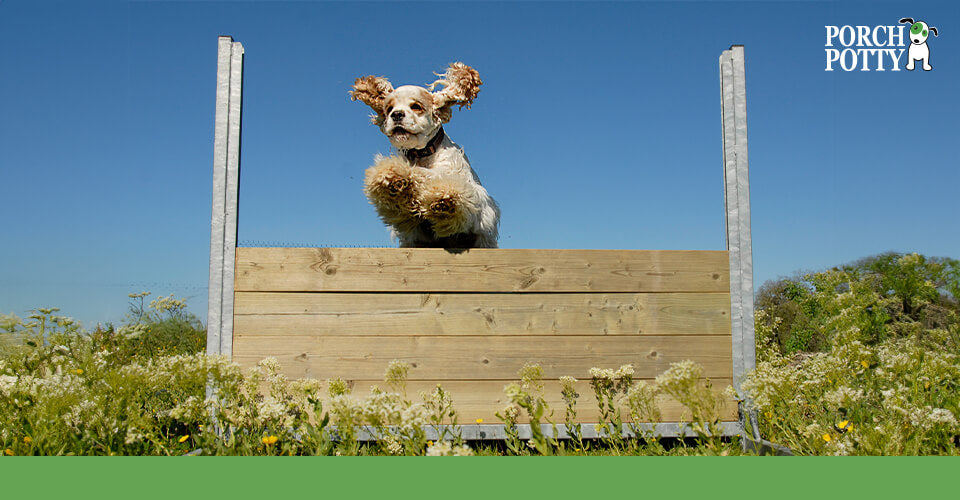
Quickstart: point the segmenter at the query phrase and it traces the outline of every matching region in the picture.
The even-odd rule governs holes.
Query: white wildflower
[[[395,359],[390,362],[385,373],[384,378],[385,381],[395,387],[400,387],[406,382],[411,365],[407,362]]]
[[[5,375],[0,375],[0,396],[7,397],[12,393],[17,384],[18,377]]]
[[[453,447],[451,443],[447,441],[438,441],[432,445],[427,448],[426,452],[426,456],[451,456]]]
[[[277,358],[273,357],[268,357],[258,362],[258,366],[263,369],[266,374],[270,375],[274,375],[280,372],[281,366]]]
[[[504,387],[504,392],[511,400],[515,400],[521,396],[523,391],[520,384],[515,383],[510,383]]]
[[[959,424],[954,415],[950,410],[942,408],[934,408],[931,410],[929,406],[927,408],[930,412],[927,417],[928,421],[935,425],[946,425],[952,428],[956,427]]]
[[[864,395],[864,391],[861,389],[855,390],[846,386],[840,386],[835,390],[824,393],[823,400],[834,408],[849,406],[861,400]]]
[[[595,379],[613,381],[616,377],[616,373],[611,369],[603,369],[594,367],[589,370],[591,377]]]
[[[802,432],[802,435],[808,438],[815,436],[819,436],[823,435],[824,431],[823,427],[816,423],[814,423],[805,427]]]
[[[502,411],[503,416],[506,421],[510,422],[515,422],[519,416],[521,412],[521,408],[516,405],[512,404],[505,407]]]
[[[130,426],[127,430],[125,438],[124,443],[128,445],[138,442],[142,441],[145,437],[145,435],[137,429]]]
[[[396,439],[392,437],[388,437],[386,440],[386,447],[388,452],[392,455],[403,455],[403,445],[396,440]]]
[[[468,445],[454,446],[450,441],[439,441],[427,447],[427,457],[473,457],[473,451]]]
[[[474,456],[474,452],[469,446],[465,445],[458,446],[453,446],[453,456]]]
[[[286,412],[285,405],[270,396],[265,396],[262,401],[257,402],[256,406],[258,418],[257,421],[258,424],[264,424],[270,422],[275,422],[282,423]]]

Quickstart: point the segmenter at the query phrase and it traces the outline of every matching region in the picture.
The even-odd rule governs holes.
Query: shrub
[[[916,254],[885,253],[826,271],[766,283],[757,291],[756,306],[766,314],[757,317],[757,327],[770,329],[764,341],[777,343],[777,350],[785,354],[797,352],[826,352],[830,350],[833,337],[846,325],[838,315],[839,311],[851,316],[858,340],[873,345],[891,336],[904,337],[926,330],[941,329],[951,331],[960,321],[960,302],[957,295],[960,290],[960,261],[946,258],[929,258]]]
[[[785,280],[766,286],[756,314],[757,368],[743,384],[760,416],[760,432],[767,438],[790,447],[797,454],[960,454],[960,355],[960,322],[958,318],[956,261],[949,259],[928,259],[919,255],[884,254],[828,271],[808,274],[801,281]],[[803,344],[806,338],[818,338],[817,344]]]

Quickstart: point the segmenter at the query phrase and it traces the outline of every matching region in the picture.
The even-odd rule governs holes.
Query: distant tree
[[[773,333],[772,338],[784,355],[799,351],[823,351],[829,348],[829,341],[835,333],[836,315],[856,313],[859,332],[864,342],[873,343],[892,335],[896,336],[916,331],[937,329],[953,331],[960,328],[960,261],[955,259],[888,252],[864,258],[826,271],[801,274],[766,282],[758,290],[755,301],[757,310],[765,312],[757,318]]]

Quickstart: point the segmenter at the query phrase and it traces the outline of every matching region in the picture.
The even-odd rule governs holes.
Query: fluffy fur
[[[451,64],[444,74],[428,87],[404,86],[396,88],[384,77],[367,76],[356,79],[350,95],[352,99],[366,103],[374,112],[370,119],[386,135],[399,154],[390,156],[376,156],[374,165],[366,170],[364,192],[383,221],[390,226],[401,247],[441,247],[445,248],[496,247],[500,212],[496,203],[483,187],[462,149],[449,138],[441,127],[451,119],[453,106],[470,107],[478,94],[482,83],[476,70],[462,63]],[[434,91],[440,85],[442,90]]]

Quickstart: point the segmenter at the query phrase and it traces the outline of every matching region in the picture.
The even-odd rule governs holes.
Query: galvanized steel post
[[[719,56],[720,68],[723,144],[724,184],[726,215],[727,248],[729,252],[730,266],[731,314],[734,386],[742,396],[741,384],[746,373],[755,368],[753,275],[748,163],[744,49],[743,45],[734,45]],[[745,425],[750,412],[741,405],[741,424]],[[754,439],[760,440],[755,425],[751,425]]]
[[[228,36],[220,36],[218,42],[218,63],[216,100],[212,206],[207,334],[207,354],[232,355],[234,278],[237,235],[237,220],[239,188],[243,59],[244,50],[242,45]]]

